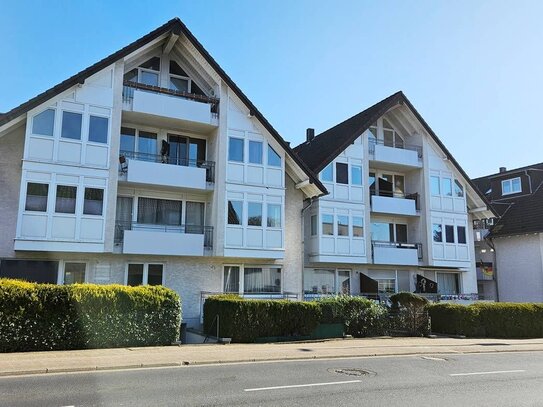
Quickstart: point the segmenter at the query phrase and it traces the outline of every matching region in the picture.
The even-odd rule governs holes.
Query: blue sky
[[[294,145],[303,141],[306,127],[313,127],[319,133],[400,89],[404,92],[468,173],[474,177],[496,172],[499,166],[512,168],[543,161],[540,129],[543,55],[541,43],[543,36],[543,1],[411,1],[253,1],[90,1],[75,1],[4,1],[0,15],[0,56],[0,112],[5,112],[133,41],[175,16],[179,16],[213,56],[282,135]]]

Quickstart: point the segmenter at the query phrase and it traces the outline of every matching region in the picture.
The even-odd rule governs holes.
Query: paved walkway
[[[431,354],[477,353],[517,351],[543,351],[543,339],[504,340],[498,339],[409,338],[368,338],[364,339],[343,339],[314,342],[280,343],[268,344],[233,344],[225,345],[215,344],[136,348],[16,353],[0,353],[0,376],[78,371],[84,371],[166,366],[179,366],[197,364],[224,363],[282,360],[326,358]]]

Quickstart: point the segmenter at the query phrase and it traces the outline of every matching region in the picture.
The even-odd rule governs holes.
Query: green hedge
[[[164,345],[169,344],[178,339],[181,314],[181,302],[179,296],[172,290],[159,286],[128,287],[119,285],[102,285],[84,284],[64,285],[38,284],[0,278],[0,352],[77,349],[115,347]]]
[[[280,337],[309,336],[318,324],[321,314],[319,307],[316,303],[281,300],[256,300],[244,299],[235,295],[218,295],[207,298],[204,304],[204,329],[207,334],[216,335],[216,316],[219,315],[219,336],[231,338],[233,342],[254,342],[257,338],[268,337]]]
[[[466,306],[462,305],[441,303],[430,305],[428,309],[431,317],[432,331],[439,333],[464,335],[474,337],[515,338],[543,337],[543,304],[525,303],[478,303]]]

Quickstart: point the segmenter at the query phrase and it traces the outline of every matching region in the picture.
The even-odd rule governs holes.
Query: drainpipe
[[[302,243],[301,254],[302,263],[301,278],[301,300],[305,299],[303,295],[304,290],[303,288],[304,284],[304,280],[305,258],[305,224],[304,215],[307,210],[310,209],[316,197],[310,197],[308,205],[302,208],[301,213],[301,234],[302,240],[301,238]]]

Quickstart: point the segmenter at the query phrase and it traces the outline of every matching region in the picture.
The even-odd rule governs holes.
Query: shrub
[[[426,308],[430,302],[425,298],[416,294],[408,292],[401,292],[395,294],[390,297],[391,305],[391,314],[389,320],[389,329],[391,332],[402,332],[411,336],[419,336],[428,334],[430,331],[430,326],[428,314]]]
[[[460,334],[468,336],[473,336],[503,338],[518,338],[543,337],[543,304],[523,303],[478,303],[467,306],[454,304],[442,304],[429,305],[429,311],[432,323],[432,331],[447,334]]]
[[[254,342],[256,338],[267,337],[279,337],[308,336],[316,327],[321,317],[320,309],[316,303],[279,300],[248,300],[235,295],[218,295],[207,298],[204,304],[204,330],[207,334],[216,335],[216,316],[219,315],[219,336],[232,338],[233,342]]]
[[[170,344],[178,338],[181,315],[181,304],[179,296],[173,291],[164,287],[154,286],[129,287],[117,285],[107,285],[79,284],[62,286],[47,284],[38,284],[0,278],[0,352],[77,349],[134,346],[149,346]]]

